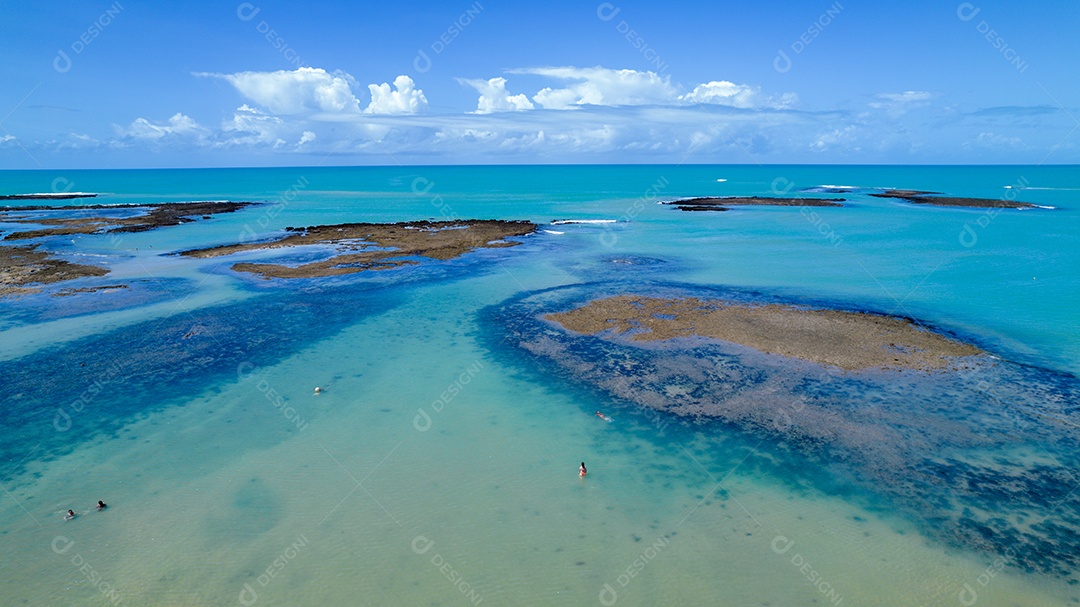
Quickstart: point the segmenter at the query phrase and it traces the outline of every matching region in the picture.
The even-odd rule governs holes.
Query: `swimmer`
[[[76,516],[75,512],[72,510],[70,508],[65,516],[65,520],[71,520],[75,518]]]
[[[321,387],[316,386],[314,389],[314,393],[317,395],[321,393],[322,391]]]
[[[613,420],[612,419],[606,416],[599,411],[596,411],[596,416],[607,422],[611,422]]]
[[[581,477],[585,477],[587,474],[587,470],[584,462],[581,462],[580,468],[579,469],[579,473]]]
[[[99,500],[96,507],[99,511],[103,510],[107,508],[107,503],[106,505],[103,501]]]

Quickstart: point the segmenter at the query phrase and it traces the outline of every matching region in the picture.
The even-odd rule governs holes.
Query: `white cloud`
[[[857,111],[790,111],[795,95],[766,96],[757,86],[716,79],[689,88],[653,72],[602,68],[546,67],[512,70],[504,77],[457,80],[478,92],[475,112],[427,113],[428,100],[408,75],[368,87],[372,100],[363,104],[353,92],[363,90],[350,75],[311,68],[290,71],[215,75],[231,83],[248,99],[217,126],[208,129],[181,112],[162,122],[139,118],[126,127],[116,127],[121,137],[98,145],[122,147],[141,145],[153,151],[184,144],[193,150],[272,151],[287,154],[340,154],[363,162],[418,161],[490,162],[512,158],[526,162],[561,162],[573,159],[610,162],[787,162],[813,158],[819,162],[932,160],[933,140],[950,140],[952,152],[971,152],[970,156],[1029,151],[1042,144],[992,111],[942,117],[936,94],[922,90],[875,94]],[[514,79],[532,83],[533,96],[520,93]],[[0,146],[8,153],[15,139],[0,136]],[[86,147],[95,143],[72,136],[71,142]],[[1065,114],[1043,112],[1038,115],[1058,119]]]
[[[934,97],[933,93],[922,91],[908,91],[901,93],[882,93],[877,95],[878,98],[892,102],[907,103],[928,101]]]
[[[17,138],[13,135],[8,135],[0,136],[0,144],[8,143],[9,142],[16,141]]]
[[[738,85],[729,81],[712,81],[697,86],[691,92],[679,97],[679,99],[690,103],[710,103],[742,108],[749,108],[755,105],[755,99],[759,94],[757,88],[746,85]]]
[[[797,100],[796,95],[789,93],[776,97],[765,97],[758,87],[721,80],[699,84],[688,93],[679,94],[680,87],[673,85],[668,77],[653,72],[624,69],[617,70],[600,67],[584,68],[568,66],[562,67],[524,68],[508,70],[508,73],[539,76],[563,82],[561,86],[547,86],[533,95],[532,100],[540,108],[557,110],[578,109],[584,106],[617,106],[711,104],[747,109],[789,109]],[[495,111],[533,109],[524,95],[509,96],[504,78],[493,78],[489,80],[461,80],[481,92],[477,113],[489,113]]]
[[[760,87],[738,84],[728,81],[711,81],[697,86],[690,92],[678,97],[679,100],[688,103],[700,103],[722,105],[746,109],[758,108],[783,109],[789,109],[797,100],[797,96],[792,93],[786,93],[777,98],[767,98],[761,95]]]
[[[821,134],[817,136],[816,140],[811,143],[810,150],[814,152],[821,152],[830,151],[838,147],[854,147],[853,143],[857,134],[857,128],[853,125],[848,125],[842,128],[837,128]]]
[[[221,78],[233,85],[244,97],[275,115],[285,116],[361,114],[359,99],[353,89],[359,86],[355,78],[344,72],[331,73],[321,68],[302,67],[292,71],[281,70],[273,72],[241,72],[232,74],[196,73],[197,76]],[[422,90],[416,88],[414,81],[408,75],[400,75],[393,81],[393,88],[387,83],[368,85],[371,101],[362,113],[400,115],[415,114],[427,109],[428,102]]]
[[[545,109],[570,109],[584,105],[613,106],[659,104],[669,103],[675,100],[677,92],[667,76],[662,76],[650,71],[642,72],[628,69],[616,70],[599,67],[586,68],[568,67],[547,67],[509,70],[509,73],[537,75],[567,82],[567,86],[560,88],[546,87],[533,96],[533,101]]]
[[[126,129],[120,129],[122,134],[136,139],[153,140],[159,140],[170,135],[191,135],[200,136],[205,134],[207,130],[198,124],[190,117],[178,112],[171,117],[166,123],[154,123],[142,117],[138,118]]]
[[[332,74],[321,68],[301,67],[294,71],[256,72],[241,72],[233,74],[213,74],[201,73],[195,75],[223,78],[231,84],[248,99],[266,108],[272,113],[282,115],[292,115],[316,112],[347,113],[359,113],[359,101],[350,87],[356,81],[347,74],[337,72]]]
[[[480,93],[476,113],[483,114],[505,111],[518,111],[535,109],[533,105],[524,94],[512,95],[506,90],[506,78],[496,77],[487,80],[479,79],[458,79],[460,83],[468,85]]]
[[[61,140],[57,142],[57,147],[60,149],[81,150],[92,149],[101,145],[101,142],[87,134],[82,134],[71,131],[66,140]],[[3,143],[3,138],[0,138],[0,143]]]
[[[284,132],[288,128],[283,120],[276,116],[272,116],[258,109],[245,104],[237,108],[232,118],[222,122],[222,138],[220,142],[223,145],[243,145],[268,144],[276,148],[285,145]]]
[[[1017,148],[1023,145],[1022,139],[1018,137],[1010,137],[990,132],[980,132],[971,143],[964,143],[965,147],[969,147],[972,145],[985,148]]]
[[[875,97],[881,101],[870,102],[869,106],[876,109],[884,110],[892,116],[897,117],[905,113],[914,108],[927,106],[935,96],[933,93],[924,91],[907,91],[900,93],[880,93]]]
[[[413,80],[408,75],[399,75],[394,81],[395,90],[391,91],[390,85],[384,82],[380,85],[372,84],[368,86],[372,99],[365,112],[369,114],[388,114],[392,115],[415,114],[428,108],[428,102],[422,91],[416,88]]]

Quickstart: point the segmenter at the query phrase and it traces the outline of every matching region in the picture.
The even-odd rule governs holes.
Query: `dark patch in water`
[[[628,292],[658,296],[689,296],[767,304],[780,300],[762,293],[638,282],[631,284],[606,283],[561,287],[520,295],[485,311],[481,323],[493,352],[505,352],[504,339],[517,350],[507,355],[513,363],[540,375],[549,386],[556,377],[593,396],[586,401],[642,418],[645,431],[655,435],[650,440],[666,442],[684,434],[709,429],[714,442],[704,464],[708,469],[729,470],[745,456],[740,472],[771,474],[799,492],[810,488],[862,503],[873,511],[905,514],[933,539],[1003,558],[1010,568],[1069,577],[1080,565],[1080,497],[1073,472],[1080,461],[1074,448],[1080,426],[1080,381],[1071,375],[983,356],[965,360],[965,366],[953,372],[867,371],[852,373],[761,353],[726,342],[691,339],[642,344],[617,339],[572,334],[542,319],[544,314],[573,308],[593,299]]]
[[[122,284],[128,288],[109,289],[97,292],[78,292],[66,297],[56,297],[54,291],[45,291],[41,293],[9,298],[3,302],[2,314],[7,319],[29,324],[137,307],[170,301],[181,301],[195,291],[195,284],[185,279],[145,279],[119,283],[106,277],[78,279],[65,284],[72,288],[78,288]]]
[[[225,538],[232,542],[252,540],[274,527],[284,516],[284,504],[281,496],[261,479],[255,478],[235,491],[231,503],[223,504],[223,508],[208,513],[205,520],[205,535],[208,543],[215,544]]]

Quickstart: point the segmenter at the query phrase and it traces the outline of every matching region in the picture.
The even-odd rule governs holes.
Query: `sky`
[[[557,1],[524,3],[495,0],[348,2],[69,0],[50,2],[15,0],[0,15],[0,169],[551,163],[1080,164],[1080,3],[1072,0],[1019,3],[1000,0],[879,2],[840,0],[732,2]]]

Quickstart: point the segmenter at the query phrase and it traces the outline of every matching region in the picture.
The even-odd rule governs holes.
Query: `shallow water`
[[[851,470],[804,454],[775,434],[738,423],[692,423],[642,410],[630,401],[555,370],[519,349],[493,315],[546,290],[582,283],[704,286],[760,296],[905,314],[977,342],[1029,379],[1070,381],[1079,368],[1076,199],[1070,191],[1032,190],[1020,198],[1059,209],[1000,213],[980,227],[981,211],[916,207],[854,194],[849,209],[817,209],[817,221],[798,208],[741,209],[724,213],[684,213],[652,203],[674,195],[771,194],[779,177],[801,188],[824,184],[913,187],[995,198],[1021,174],[1032,185],[1078,187],[1075,169],[1020,167],[573,167],[396,169],[74,172],[75,190],[110,192],[100,202],[220,199],[266,200],[269,204],[212,220],[115,239],[91,235],[48,247],[68,253],[106,255],[115,272],[93,284],[145,280],[143,290],[1,302],[5,477],[0,502],[0,571],[6,604],[96,605],[347,604],[744,604],[949,605],[1064,605],[1080,597],[1067,574],[1026,571],[1004,543],[985,550],[944,538],[891,494],[851,480]],[[526,238],[520,247],[477,252],[449,262],[333,281],[270,282],[229,273],[227,261],[179,259],[163,253],[296,225],[446,216],[525,219],[621,219],[617,224],[569,224]],[[1068,488],[1075,466],[1056,446],[1075,421],[1075,402],[1038,414],[999,416],[948,392],[938,398],[950,418],[995,437],[1017,424],[1026,438],[992,448],[920,453],[920,443],[903,443],[908,452],[949,463],[931,474],[947,480],[966,461],[1007,469],[1033,484],[1051,463],[1060,471],[1052,491]],[[1022,505],[971,490],[938,505],[944,512],[991,512],[1019,528],[1065,520],[1058,494]],[[872,403],[875,386],[836,381],[815,388],[823,398]],[[4,191],[47,191],[53,174],[0,173]],[[993,393],[1009,404],[1031,392],[1000,376]],[[957,241],[966,223],[979,231],[974,247]],[[89,511],[98,498],[111,504],[106,512]],[[611,424],[592,416],[598,408],[614,416]],[[575,471],[583,459],[591,472],[583,481]],[[81,515],[63,522],[68,507]]]

